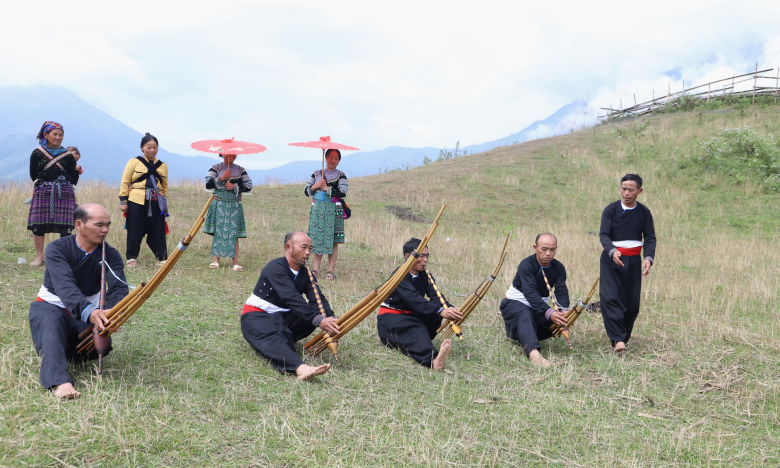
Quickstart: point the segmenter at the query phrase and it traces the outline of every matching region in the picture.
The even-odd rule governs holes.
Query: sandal
[[[220,266],[219,262],[212,262],[209,266],[209,268],[214,269],[218,269]]]
[[[126,266],[130,268],[132,268],[138,266],[138,263],[136,259],[128,259],[127,262]]]
[[[237,264],[235,266],[234,264],[231,268],[233,271],[240,272],[244,270],[242,266]]]
[[[333,271],[328,271],[326,275],[326,280],[331,281],[335,280],[336,278],[335,273],[334,275]]]

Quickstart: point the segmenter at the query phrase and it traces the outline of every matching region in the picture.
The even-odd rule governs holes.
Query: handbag
[[[338,198],[339,201],[342,205],[343,210],[344,214],[344,219],[348,219],[350,218],[352,213],[351,209],[347,204],[342,198]]]
[[[155,177],[153,175],[149,177],[151,178],[152,184],[154,190],[157,195],[158,203],[161,213],[167,217],[169,217],[167,201],[166,197],[162,195],[159,191],[157,186]]]

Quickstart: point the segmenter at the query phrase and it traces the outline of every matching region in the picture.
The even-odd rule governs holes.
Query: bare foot
[[[439,353],[432,363],[432,368],[435,370],[444,370],[446,360],[451,351],[452,347],[452,341],[449,339],[444,339],[440,347]]]
[[[64,383],[55,387],[54,391],[54,395],[59,398],[66,399],[74,399],[80,397],[81,393],[76,391],[71,383]]]
[[[614,347],[613,349],[615,353],[625,353],[627,350],[626,346],[624,342],[617,342]]]
[[[548,367],[552,364],[543,357],[537,349],[535,349],[530,352],[528,357],[532,364],[538,367]]]
[[[128,259],[127,262],[126,266],[130,268],[136,267],[138,264],[137,260],[135,259]]]
[[[36,257],[31,263],[30,261],[30,266],[34,266],[35,267],[43,265],[45,263],[44,258],[38,257]]]
[[[296,373],[298,376],[298,380],[305,381],[309,380],[315,376],[324,374],[331,368],[331,364],[326,364],[316,367],[311,366],[303,364],[296,369]]]

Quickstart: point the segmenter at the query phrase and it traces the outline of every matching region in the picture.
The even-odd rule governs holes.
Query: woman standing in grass
[[[36,253],[36,257],[30,264],[35,267],[44,264],[44,237],[46,233],[59,233],[61,238],[70,235],[73,228],[73,215],[75,208],[75,196],[73,186],[78,183],[79,173],[74,154],[61,146],[64,136],[64,130],[61,124],[48,120],[42,126],[37,136],[40,146],[33,151],[30,158],[30,177],[34,184],[34,190],[28,220],[27,229],[33,232]]]
[[[232,257],[232,270],[237,271],[243,271],[243,267],[238,264],[239,250],[238,238],[247,238],[245,223],[245,217],[241,201],[242,194],[250,194],[252,190],[252,182],[245,169],[235,164],[236,154],[222,154],[223,162],[213,165],[205,177],[205,188],[209,191],[213,190],[215,199],[209,208],[204,225],[204,233],[214,236],[211,253],[214,257],[214,262],[208,266],[214,269],[219,268],[219,257]]]
[[[158,150],[158,139],[147,132],[140,142],[143,155],[129,160],[122,175],[119,197],[120,201],[119,209],[127,216],[127,237],[126,258],[128,267],[136,267],[142,239],[146,235],[146,242],[158,260],[158,266],[164,264],[167,259],[166,228],[165,223],[166,214],[161,212],[158,195],[167,196],[168,180],[168,166],[156,157]]]
[[[316,276],[319,271],[323,254],[328,254],[328,267],[326,279],[331,280],[335,279],[335,267],[338,255],[338,245],[345,243],[343,198],[347,196],[348,182],[346,175],[336,168],[341,160],[340,150],[330,148],[326,153],[326,170],[323,178],[322,170],[315,171],[307,182],[304,191],[306,196],[313,198],[311,207],[308,234],[312,241],[313,272]]]

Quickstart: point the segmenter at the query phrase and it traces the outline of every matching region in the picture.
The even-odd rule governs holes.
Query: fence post
[[[755,70],[756,74],[754,74],[754,84],[752,100],[752,104],[755,104],[756,89],[757,83],[757,62],[756,64],[756,68]]]

